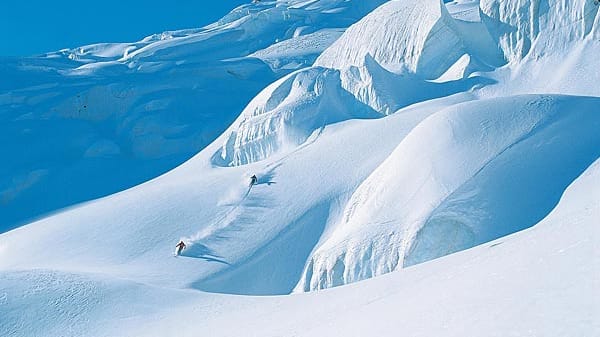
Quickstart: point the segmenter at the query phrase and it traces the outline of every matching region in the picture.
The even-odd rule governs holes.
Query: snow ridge
[[[359,187],[348,202],[342,219],[335,227],[334,233],[316,249],[296,290],[301,291],[316,290],[357,281],[474,246],[481,243],[533,225],[552,209],[564,188],[600,155],[600,135],[595,131],[600,125],[597,110],[598,99],[545,96],[524,96],[471,102],[458,105],[435,114],[421,123],[401,142],[393,153]],[[507,184],[504,173],[513,170],[512,176],[526,175],[533,186],[548,186],[544,196],[534,195],[516,186],[506,192],[498,185],[485,190],[486,182],[498,179]],[[563,173],[557,180],[552,173],[538,174],[537,179],[522,171],[529,166],[534,170],[545,171],[539,166],[548,166]],[[511,214],[510,200],[516,204],[525,203],[531,208],[518,213],[526,216],[509,218],[500,214]],[[561,161],[554,162],[539,153],[561,150]],[[511,158],[529,158],[531,162],[514,169],[510,166]],[[446,207],[450,203],[448,197],[459,191],[455,198],[460,207]],[[538,145],[549,137],[555,137],[555,143],[545,147]],[[571,139],[580,136],[582,141],[576,145]],[[468,185],[474,179],[479,179],[478,184]],[[476,202],[487,199],[495,202]]]
[[[363,105],[352,96],[342,89],[338,71],[315,67],[311,67],[291,74],[274,83],[261,92],[245,109],[230,131],[229,135],[222,148],[215,158],[215,164],[236,166],[250,163],[264,159],[276,152],[302,144],[313,132],[322,128],[326,125],[351,118],[368,118],[377,114],[368,107]],[[344,108],[351,106],[357,107],[350,112]]]
[[[314,66],[291,74],[263,90],[244,110],[241,116],[227,132],[228,136],[213,163],[220,166],[238,166],[262,160],[282,150],[293,148],[303,143],[316,130],[330,124],[351,118],[379,118],[393,113],[405,106],[430,99],[450,95],[494,82],[478,76],[469,77],[478,67],[472,63],[466,52],[454,22],[443,3],[437,0],[421,1],[391,1],[381,6],[352,26],[317,59]],[[462,60],[466,56],[469,63],[463,66],[461,76],[435,82],[427,80],[437,78]]]
[[[365,60],[368,54],[378,63],[388,70],[398,72],[404,69],[428,79],[433,79],[438,77],[450,67],[465,51],[460,37],[456,31],[454,20],[440,0],[425,0],[423,1],[391,1],[383,5],[349,28],[345,34],[324,52],[317,60],[315,65],[338,69],[345,69],[351,66],[361,67],[365,64]]]

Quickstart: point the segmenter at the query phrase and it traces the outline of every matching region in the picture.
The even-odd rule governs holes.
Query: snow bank
[[[456,63],[449,68],[447,72],[438,79],[434,81],[425,80],[415,74],[406,73],[398,74],[389,71],[376,62],[371,56],[367,55],[363,66],[358,67],[352,66],[340,72],[342,87],[356,97],[356,99],[375,110],[381,117],[394,113],[400,109],[412,104],[450,95],[460,92],[466,92],[474,88],[480,87],[495,83],[494,81],[484,77],[476,76],[469,76],[478,66],[473,63],[468,55],[464,54]]]
[[[128,54],[128,59],[141,59],[148,58],[155,62],[178,59],[184,56],[188,62],[192,60],[200,61],[206,59],[244,56],[278,43],[298,36],[297,32],[300,27],[302,36],[313,33],[325,28],[346,28],[385,1],[381,0],[355,1],[332,0],[313,2],[308,2],[301,0],[291,1],[267,1],[242,5],[232,11],[216,23],[201,29],[166,32],[162,33],[159,38],[150,39],[151,43]],[[236,41],[234,43],[222,44],[223,39]],[[187,50],[185,55],[181,54],[181,46],[185,46]],[[193,49],[195,53],[188,53]]]
[[[553,208],[564,188],[600,155],[598,99],[554,96],[525,96],[493,99],[462,104],[437,113],[425,120],[404,139],[392,154],[355,192],[345,208],[344,215],[331,236],[316,249],[307,266],[304,277],[295,289],[302,291],[321,289],[364,279],[470,247],[533,225]]]
[[[364,118],[381,118],[409,105],[466,91],[474,87],[492,83],[487,79],[475,76],[439,83],[423,80],[412,75],[400,75],[387,71],[367,55],[366,65],[360,68],[352,67],[344,71],[313,67],[298,71],[287,76],[274,83],[261,92],[244,110],[239,118],[225,134],[227,135],[220,150],[214,155],[213,164],[220,166],[239,166],[262,160],[282,151],[290,151],[307,142],[314,133],[315,137],[325,126],[349,119]]]

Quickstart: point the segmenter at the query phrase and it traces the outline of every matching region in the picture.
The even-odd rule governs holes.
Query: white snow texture
[[[279,0],[254,2],[236,8],[218,22],[202,28],[160,33],[133,43],[98,44],[21,59],[5,59],[0,66],[0,89],[0,155],[8,161],[0,170],[0,336],[363,336],[600,336],[600,60],[600,3],[595,0],[368,0]],[[177,257],[173,253],[180,239],[188,246]]]

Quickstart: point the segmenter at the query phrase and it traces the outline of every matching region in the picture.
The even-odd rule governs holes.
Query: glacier
[[[520,336],[592,336],[600,333],[598,295],[600,194],[600,91],[598,87],[600,4],[593,0],[369,0],[256,1],[237,8],[207,27],[157,33],[137,42],[96,44],[19,59],[1,59],[0,92],[1,155],[9,161],[0,170],[0,336],[163,336],[167,334],[225,336]],[[172,254],[179,239],[188,245],[179,257]],[[249,186],[251,175],[258,176],[257,184]]]
[[[218,137],[236,118],[245,105],[269,83],[308,64],[348,26],[379,5],[384,0],[356,1],[320,1],[314,4],[296,0],[287,2],[265,2],[242,5],[217,22],[203,28],[164,32],[152,35],[138,42],[98,44],[63,50],[25,58],[4,58],[0,70],[0,104],[3,146],[0,154],[9,160],[0,170],[0,232],[17,227],[56,210],[123,190],[155,177],[181,164]],[[296,53],[292,61],[288,53],[277,55],[268,50],[275,42],[306,51],[304,46],[315,45],[309,53]]]

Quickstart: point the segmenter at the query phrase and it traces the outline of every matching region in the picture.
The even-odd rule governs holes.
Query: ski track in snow
[[[399,0],[395,1],[293,0],[244,4],[210,26],[151,35],[139,42],[95,44],[22,59],[2,59],[0,74],[0,104],[0,156],[8,159],[0,172],[0,336],[226,336],[600,336],[600,251],[595,243],[600,239],[600,90],[597,86],[600,48],[600,6],[595,0]],[[176,259],[172,252],[179,239],[188,246]],[[254,173],[259,181],[247,186]]]

